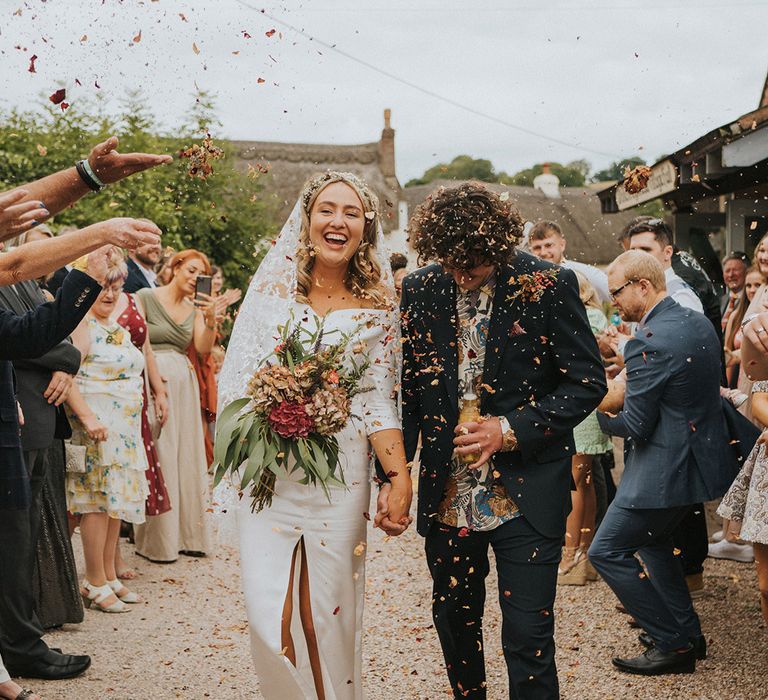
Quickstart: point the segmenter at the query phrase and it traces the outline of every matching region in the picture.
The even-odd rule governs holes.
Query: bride
[[[371,390],[354,395],[351,420],[337,437],[346,488],[331,488],[330,503],[320,488],[298,483],[298,471],[277,479],[271,506],[253,514],[247,494],[237,506],[242,574],[251,638],[252,654],[263,695],[270,700],[357,700],[362,698],[362,626],[366,532],[371,485],[370,450],[391,478],[389,519],[405,530],[412,495],[396,401],[400,333],[393,281],[384,252],[377,197],[364,182],[349,173],[329,172],[309,180],[280,236],[256,272],[235,324],[220,379],[221,406],[246,395],[247,380],[276,345],[277,327],[292,317],[314,329],[317,316],[324,318],[325,335],[332,344],[344,333],[357,333],[347,347],[367,352],[371,364],[362,383]]]

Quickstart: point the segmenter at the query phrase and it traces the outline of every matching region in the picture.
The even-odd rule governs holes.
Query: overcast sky
[[[212,136],[256,140],[340,144],[371,142],[379,138],[385,106],[393,109],[398,177],[403,183],[436,163],[464,154],[491,159],[497,169],[512,173],[543,160],[569,161],[584,157],[597,169],[620,157],[638,153],[650,161],[755,108],[768,70],[768,1],[727,0],[592,0],[581,2],[550,0],[310,0],[259,5],[259,0],[102,0],[0,0],[0,105],[26,107],[63,86],[71,103],[96,94],[112,105],[130,88],[142,88],[163,125],[170,131],[191,105],[196,85],[216,94],[221,125]],[[467,111],[439,97],[543,136],[536,136]],[[37,55],[35,74],[28,71],[31,54]],[[305,37],[285,25],[301,29]]]

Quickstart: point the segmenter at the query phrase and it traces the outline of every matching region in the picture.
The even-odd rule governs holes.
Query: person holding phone
[[[169,262],[171,277],[169,283],[162,287],[141,290],[136,294],[145,311],[150,341],[155,352],[159,372],[167,380],[168,420],[156,442],[156,448],[171,503],[171,511],[147,518],[146,523],[135,528],[136,551],[139,555],[156,562],[174,562],[180,553],[192,556],[204,556],[209,549],[210,536],[206,513],[209,499],[206,456],[202,422],[199,413],[200,397],[198,379],[187,354],[189,349],[202,356],[210,353],[216,340],[217,330],[216,306],[213,297],[203,290],[210,290],[210,264],[205,254],[193,249],[178,252]],[[199,286],[197,281],[200,276],[205,276]]]

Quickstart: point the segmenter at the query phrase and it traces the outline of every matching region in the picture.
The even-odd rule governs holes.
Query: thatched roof
[[[622,250],[616,235],[637,213],[622,213],[606,216],[601,213],[600,202],[595,190],[589,187],[577,188],[560,188],[560,199],[549,198],[540,191],[531,187],[511,186],[483,183],[490,189],[499,193],[509,192],[509,200],[515,204],[525,221],[537,222],[544,219],[554,221],[560,225],[568,242],[567,253],[569,258],[590,263],[605,264],[611,262]],[[439,180],[428,184],[403,188],[403,196],[407,201],[410,215],[438,186],[453,187],[461,185],[462,181]]]
[[[249,171],[249,165],[257,171],[259,165],[269,171],[258,175],[258,181],[264,186],[266,199],[273,202],[278,224],[282,223],[290,213],[306,180],[315,173],[331,170],[347,171],[359,176],[371,186],[380,198],[383,223],[386,231],[397,226],[396,214],[400,188],[396,178],[386,175],[386,165],[382,169],[382,161],[386,158],[381,142],[355,145],[334,145],[283,143],[254,141],[232,141],[236,154],[235,167],[243,171]]]

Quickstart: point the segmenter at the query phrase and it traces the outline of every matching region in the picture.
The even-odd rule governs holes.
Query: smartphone
[[[208,275],[200,275],[196,278],[195,289],[195,300],[200,299],[199,295],[204,294],[210,296],[212,292],[212,277]]]

